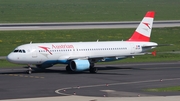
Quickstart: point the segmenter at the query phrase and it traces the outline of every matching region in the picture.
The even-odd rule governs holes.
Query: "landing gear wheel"
[[[32,72],[32,70],[30,66],[29,69],[27,71],[28,74],[31,74]]]
[[[69,65],[67,66],[66,67],[66,71],[68,72],[72,72],[72,71]]]
[[[30,74],[33,72],[31,70],[27,70],[27,73]]]
[[[89,69],[90,73],[97,73],[98,72],[98,68],[96,67],[92,67]]]

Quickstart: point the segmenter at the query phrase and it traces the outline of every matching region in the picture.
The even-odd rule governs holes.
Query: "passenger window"
[[[20,53],[22,53],[22,50],[19,50]]]

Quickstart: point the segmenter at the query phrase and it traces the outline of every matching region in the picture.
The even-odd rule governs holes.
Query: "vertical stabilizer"
[[[142,41],[149,42],[150,40],[151,32],[154,18],[155,12],[153,11],[148,11],[142,20],[137,28],[133,34],[127,41]]]

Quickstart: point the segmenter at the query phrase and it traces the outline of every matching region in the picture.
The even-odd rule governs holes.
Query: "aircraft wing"
[[[81,57],[77,56],[78,57],[69,57],[68,60],[73,60],[78,59],[87,60],[91,59],[98,60],[102,60],[102,61],[106,59],[116,59],[114,60],[122,59],[130,57],[133,57],[131,56],[105,56],[107,57],[99,56],[85,56]]]

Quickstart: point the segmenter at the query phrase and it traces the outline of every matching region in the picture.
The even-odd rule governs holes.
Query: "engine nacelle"
[[[82,71],[86,70],[90,68],[90,64],[88,60],[74,60],[70,62],[70,67],[72,71]]]

